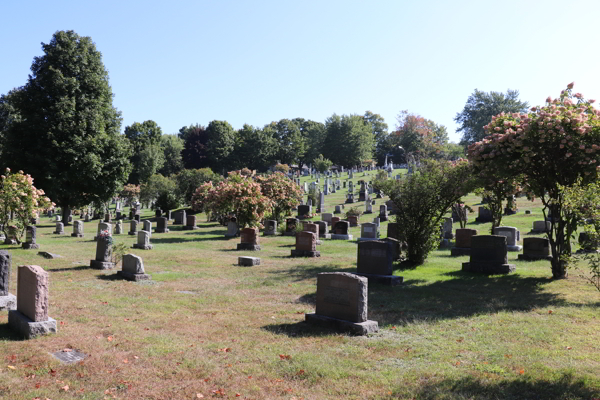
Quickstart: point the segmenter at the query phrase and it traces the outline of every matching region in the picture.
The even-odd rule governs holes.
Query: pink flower
[[[590,99],[587,101],[591,104],[595,103],[596,100],[594,99]]]
[[[573,88],[575,83],[573,82],[572,82],[568,84],[567,87],[568,89],[572,89]]]
[[[547,103],[551,103],[552,101],[552,99],[549,95],[546,100]]]
[[[574,93],[574,97],[578,98],[579,99],[580,99],[584,96],[580,93],[576,93],[575,95]]]
[[[559,147],[561,149],[565,148],[564,147],[564,144],[560,144]]]

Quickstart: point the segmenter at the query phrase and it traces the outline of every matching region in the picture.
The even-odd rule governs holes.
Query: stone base
[[[374,333],[379,331],[379,329],[377,321],[368,320],[364,322],[358,323],[329,317],[313,313],[305,314],[305,322],[315,325],[334,329],[338,331],[347,332],[357,335],[366,335],[370,333]]]
[[[600,253],[600,250],[590,249],[580,249],[575,252],[577,254],[585,254],[596,253]]]
[[[109,269],[113,269],[115,265],[113,262],[106,262],[94,260],[91,260],[90,265],[91,268],[104,270]]]
[[[352,204],[356,202],[355,200],[348,200],[348,198],[345,202],[345,204]]]
[[[291,249],[291,257],[320,257],[320,252],[318,251],[298,250],[293,249],[292,251]]]
[[[10,293],[7,294],[9,295],[4,296],[0,296],[0,311],[3,310],[16,310],[16,296]]]
[[[322,241],[321,240],[317,240],[316,243],[316,245],[322,245]]]
[[[16,240],[14,239],[5,239],[4,242],[5,245],[12,245],[17,244]]]
[[[369,283],[374,283],[386,285],[390,286],[394,286],[399,285],[403,283],[403,277],[400,276],[386,275],[367,274],[363,273],[354,273],[356,275],[368,278]]]
[[[484,218],[476,217],[474,222],[483,223],[493,222],[493,220],[489,218]]]
[[[296,231],[292,232],[283,232],[283,236],[294,236],[295,238],[296,234]]]
[[[331,234],[320,234],[319,237],[321,239],[331,239]]]
[[[468,262],[462,264],[462,270],[468,272],[473,272],[487,274],[505,274],[509,273],[514,272],[516,268],[514,264],[500,264],[482,263],[478,263]]]
[[[453,234],[445,234],[444,236],[444,240],[445,239],[451,240],[455,238],[455,235]]]
[[[519,245],[513,245],[515,246],[509,245],[507,247],[507,251],[513,252],[517,252],[522,250],[523,247]]]
[[[388,216],[379,215],[380,222],[388,221]]]
[[[544,234],[548,232],[545,230],[533,230],[533,229],[528,233],[531,234]]]
[[[196,226],[187,226],[187,225],[183,227],[183,230],[196,230],[200,228]]]
[[[237,245],[237,250],[260,251],[261,250],[261,246],[259,245],[248,243],[240,243],[238,244]]]
[[[331,239],[334,240],[353,240],[353,235],[332,234],[331,234]]]
[[[238,236],[238,234],[229,234],[227,233],[223,236],[226,238],[234,238]]]
[[[158,230],[160,229],[156,228],[154,233],[168,233],[169,231],[169,229],[167,228],[163,230]]]
[[[366,211],[362,214],[371,214],[374,212],[370,211]]]
[[[151,250],[153,249],[153,245],[142,245],[135,243],[137,244],[133,244],[132,247],[133,248],[144,250]]]
[[[357,239],[358,242],[369,241],[379,240],[379,238],[362,238],[362,237]]]
[[[84,236],[84,234],[79,234],[73,233],[72,232],[71,237],[83,238]]]
[[[260,265],[260,258],[256,257],[240,256],[242,257],[238,257],[238,265],[241,266],[253,266]]]
[[[529,261],[546,260],[550,261],[554,258],[550,255],[545,256],[541,255],[523,254],[519,254],[518,256],[518,260],[525,261]]]
[[[58,231],[54,231],[53,234],[57,234],[61,235],[65,233],[64,231],[60,232]]]
[[[360,224],[358,223],[351,223],[350,222],[349,227],[360,227]]]
[[[518,209],[514,210],[506,209],[505,207],[504,211],[504,215],[513,215],[517,214],[519,210]]]
[[[151,276],[147,274],[135,274],[129,273],[122,271],[117,271],[117,275],[121,277],[126,280],[133,281],[138,282],[136,281],[146,280],[150,280]]]
[[[130,231],[129,230],[128,235],[135,236],[137,235],[137,232],[135,231]],[[94,237],[94,240],[96,240],[96,237]]]
[[[457,256],[470,255],[471,253],[471,248],[462,248],[455,247],[451,248],[451,256]]]
[[[29,243],[22,243],[22,248],[25,249],[39,249],[39,244]]]
[[[20,312],[15,310],[10,310],[8,317],[8,323],[11,329],[19,333],[27,339],[33,338],[37,336],[57,332],[57,324],[55,319],[49,317],[47,321],[35,322]]]
[[[263,234],[263,236],[277,236],[278,234],[278,232],[274,231],[264,231]]]

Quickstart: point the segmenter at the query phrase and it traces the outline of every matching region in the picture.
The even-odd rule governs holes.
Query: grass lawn
[[[224,239],[226,228],[199,216],[199,231],[185,231],[174,225],[168,234],[152,234],[153,251],[130,250],[143,258],[150,282],[133,283],[116,279],[115,272],[89,269],[90,259],[94,258],[97,221],[85,223],[85,238],[71,238],[71,226],[65,227],[65,236],[53,235],[54,223],[44,216],[38,226],[39,249],[64,256],[51,261],[16,246],[0,246],[13,254],[11,293],[16,294],[17,265],[35,264],[44,267],[50,274],[50,316],[59,321],[59,333],[24,341],[8,329],[6,311],[0,312],[0,399],[195,399],[200,398],[259,399],[600,399],[600,293],[572,270],[569,279],[552,281],[549,261],[517,262],[517,253],[509,253],[509,262],[517,264],[517,272],[507,276],[480,276],[462,273],[461,266],[469,257],[450,257],[450,250],[434,251],[423,266],[394,273],[404,277],[404,286],[393,287],[369,286],[369,319],[379,321],[380,332],[367,337],[354,337],[316,328],[304,323],[304,313],[314,311],[317,272],[331,271],[353,272],[356,268],[356,242],[324,241],[318,248],[322,257],[314,259],[289,258],[296,239],[289,237],[260,237],[261,252],[235,251],[239,239]],[[518,227],[525,238],[535,220],[541,219],[540,203],[519,198],[519,213],[505,218],[502,224]],[[89,356],[82,362],[65,366],[49,354],[65,349],[75,349]],[[238,255],[260,256],[261,266],[237,267]],[[346,189],[326,197],[329,212],[344,201]],[[468,226],[488,235],[490,224],[475,224],[473,215]],[[373,214],[361,216],[361,223],[373,220],[383,200],[378,200]],[[115,241],[134,244],[135,236],[115,235]],[[469,195],[467,203],[475,206],[480,198]],[[355,238],[360,237],[360,228],[350,228]],[[382,238],[386,235],[387,222],[381,225]],[[152,218],[151,210],[143,210],[143,217]],[[353,181],[365,178],[358,172]]]

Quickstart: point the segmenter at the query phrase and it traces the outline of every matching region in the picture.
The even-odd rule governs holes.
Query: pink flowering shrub
[[[524,190],[540,198],[555,220],[548,236],[552,250],[552,271],[555,278],[566,277],[566,263],[560,258],[571,254],[570,238],[574,224],[563,210],[563,202],[560,186],[568,187],[573,185],[581,178],[584,183],[596,181],[600,172],[600,111],[592,106],[594,100],[585,100],[580,93],[572,94],[572,83],[555,99],[548,97],[543,107],[533,107],[529,113],[502,114],[495,116],[485,128],[489,135],[482,141],[469,146],[468,156],[476,168],[483,173],[496,174],[508,178],[523,174],[524,178],[522,183]]]
[[[32,177],[23,173],[23,170],[13,174],[8,167],[3,175],[0,176],[0,222],[4,227],[4,231],[8,238],[7,230],[9,227],[9,222],[12,222],[12,226],[16,227],[16,238],[19,243],[25,230],[31,219],[37,217],[38,212],[55,205],[45,195],[43,190],[35,188]],[[10,221],[12,211],[15,220]]]
[[[272,174],[260,176],[255,179],[260,185],[262,194],[273,202],[271,217],[281,223],[284,217],[291,215],[293,207],[298,206],[302,198],[302,191],[299,186],[289,179],[282,172],[276,172]]]

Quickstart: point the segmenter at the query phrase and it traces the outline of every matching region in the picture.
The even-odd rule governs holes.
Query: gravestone
[[[375,217],[373,220],[373,222],[377,227],[378,231],[380,228],[380,221],[379,217]]]
[[[318,212],[322,213],[325,212],[326,212],[325,197],[324,193],[322,191],[319,195],[320,202],[319,203],[319,208]]]
[[[97,233],[95,237],[94,236],[94,241],[98,240],[98,237],[102,236],[104,231],[106,235],[111,236],[112,236],[112,226],[110,223],[100,222],[97,227]]]
[[[140,214],[136,213],[134,216],[134,220],[138,222],[139,223],[141,222],[141,218]]]
[[[55,217],[55,222],[61,222],[62,220],[61,215],[57,214]]]
[[[359,217],[355,215],[351,215],[347,217],[347,219],[351,227],[355,227],[359,226],[358,219],[359,221]]]
[[[162,216],[162,212],[160,208],[156,208],[155,213],[155,218],[160,218]]]
[[[487,274],[503,274],[515,272],[515,264],[508,264],[507,257],[507,253],[506,236],[494,235],[477,235],[471,237],[471,248],[470,261],[461,265],[463,271]]]
[[[133,235],[131,236],[137,235],[138,227],[139,222],[134,219],[130,221],[130,229],[128,233],[129,235]]]
[[[118,220],[121,220],[122,218],[122,212],[119,210],[117,210],[116,213],[116,217],[114,217]]]
[[[332,232],[331,237],[332,240],[351,240],[353,239],[353,235],[348,234],[350,223],[347,221],[338,221],[335,225]]]
[[[348,273],[338,272],[332,273],[318,273],[317,278],[316,311],[305,315],[305,320],[309,323],[359,335],[364,335],[379,331],[378,323],[367,319],[368,299],[368,279]]]
[[[108,212],[104,214],[104,222],[109,223],[111,222],[111,216],[110,212]]]
[[[186,220],[186,225],[182,228],[185,230],[195,230],[199,229],[197,226],[197,219],[196,215],[187,215]]]
[[[259,232],[258,228],[245,228],[241,230],[241,242],[237,246],[237,250],[241,250],[260,251],[261,247],[259,244]]]
[[[329,213],[322,213],[321,216],[321,220],[325,221],[329,223],[332,223],[332,220],[333,214]]]
[[[316,247],[317,239],[318,235],[312,232],[305,231],[297,232],[296,239],[296,248],[291,250],[291,257],[320,257],[320,252],[316,251]]]
[[[342,207],[341,205],[336,205],[335,207],[334,214],[339,214],[343,211],[340,210],[342,210],[341,206]]]
[[[357,275],[363,276],[369,279],[370,282],[375,282],[393,286],[397,285],[403,282],[403,277],[393,275],[393,263],[395,255],[394,244],[389,241],[372,240],[370,241],[362,241],[358,243],[357,258]]]
[[[88,213],[86,213],[84,218],[84,222],[89,222],[90,220],[90,214]]]
[[[137,232],[137,243],[134,243],[132,247],[133,248],[144,250],[149,250],[153,249],[153,247],[150,243],[150,232],[143,230],[141,230]]]
[[[267,220],[265,223],[265,229],[263,233],[264,236],[273,236],[277,234],[277,221],[275,220]]]
[[[168,221],[172,220],[172,212],[171,210],[167,210],[166,214],[165,212],[165,217],[167,218],[167,222]]]
[[[28,339],[33,338],[40,335],[57,332],[57,326],[56,321],[48,316],[48,307],[49,303],[48,299],[49,277],[47,272],[41,267],[34,265],[24,265],[18,267],[17,288],[17,309],[9,311],[8,320],[9,327]]]
[[[460,222],[461,218],[461,212],[465,223],[468,222],[468,217],[469,211],[463,205],[463,206],[461,206],[460,214],[453,206],[452,213],[452,218],[453,222]]]
[[[122,220],[118,220],[115,225],[115,229],[114,234],[122,234],[123,232],[123,227]]]
[[[186,219],[186,212],[185,210],[181,210],[176,212],[174,218],[175,218],[174,223],[176,225],[182,225],[185,223]]]
[[[260,263],[261,259],[257,257],[241,256],[239,257],[238,258],[238,265],[241,266],[253,266],[260,265]]]
[[[531,261],[540,260],[552,260],[552,256],[550,253],[550,249],[549,240],[546,238],[529,237],[523,239],[523,254],[519,254],[518,257],[519,260]]]
[[[64,234],[64,224],[61,222],[56,222],[56,230],[52,233],[57,234],[61,235]]]
[[[35,226],[30,225],[26,227],[26,241],[22,244],[22,248],[25,249],[39,249],[39,244],[36,243],[37,230]]]
[[[129,218],[127,219],[132,220],[134,219],[134,213],[133,209],[130,209],[129,214]]]
[[[389,222],[387,228],[387,237],[396,238],[394,239],[399,239],[398,229],[398,225],[397,223]]]
[[[478,230],[475,229],[459,228],[455,230],[455,246],[451,250],[451,256],[471,255],[471,238],[476,235],[478,235]]]
[[[168,233],[169,231],[169,229],[167,227],[167,221],[168,221],[166,217],[161,217],[157,218],[157,225],[155,229],[155,233]]]
[[[382,240],[385,241],[391,244],[392,246],[392,257],[394,261],[400,260],[401,254],[401,244],[399,240],[392,238],[387,237]]]
[[[287,218],[286,221],[286,228],[283,234],[285,236],[295,236],[296,234],[296,228],[299,224],[299,220],[296,218]]]
[[[496,227],[493,231],[494,235],[507,236],[507,251],[521,251],[523,247],[517,244],[520,239],[520,232],[514,227],[504,226]]]
[[[237,237],[239,233],[239,232],[237,224],[237,220],[234,218],[232,218],[228,221],[227,226],[227,232],[225,233],[225,237],[230,238]]]
[[[9,292],[11,270],[12,266],[12,257],[9,252],[4,250],[0,250],[0,310],[16,310],[16,296],[15,296]]]
[[[373,212],[372,209],[372,202],[370,201],[366,201],[365,204],[365,214],[371,214]]]
[[[73,231],[71,235],[72,237],[76,237],[80,238],[84,237],[84,225],[83,221],[75,221],[73,224]]]
[[[325,221],[315,221],[319,228],[319,238],[324,239],[330,239],[332,234],[328,233],[328,223]]]
[[[388,208],[386,204],[381,204],[380,207],[379,217],[381,222],[388,221]]]
[[[6,228],[7,233],[7,237],[5,237],[4,242],[5,246],[7,243],[8,245],[17,244],[16,238],[17,232],[17,228],[14,226],[10,226]]]
[[[306,205],[299,205],[298,208],[298,213],[297,218],[299,219],[310,218],[312,213],[312,206]]]
[[[124,254],[122,260],[122,270],[117,272],[118,275],[127,280],[132,281],[136,281],[147,280],[151,279],[151,276],[145,273],[145,271],[142,258],[133,254]]]
[[[586,232],[579,232],[578,242],[581,248],[576,252],[577,254],[586,253],[590,253],[597,252],[598,248],[598,243]]]
[[[552,225],[553,224],[549,221],[541,220],[543,221],[534,221],[533,223],[533,227],[530,233],[535,234],[540,234],[545,233],[550,231]]]
[[[311,232],[316,234],[317,240],[316,244],[321,246],[322,242],[319,239],[319,227],[320,226],[315,223],[309,222],[303,222],[303,231],[306,231]]]
[[[364,241],[369,241],[376,240],[378,237],[378,228],[376,224],[372,223],[363,223],[361,226],[361,237],[357,239],[359,242]]]
[[[95,259],[90,261],[90,267],[97,269],[112,269],[115,265],[112,261],[112,237],[108,236],[99,236],[97,239],[97,245]]]
[[[143,230],[149,233],[149,234],[151,238],[152,226],[152,222],[148,220],[144,220],[143,223]]]
[[[494,221],[493,220],[492,212],[488,209],[484,207],[478,207],[478,217],[476,218],[476,222],[485,223]]]
[[[453,222],[452,218],[447,217],[449,218],[444,218],[443,228],[442,226],[443,239],[454,239],[454,235],[452,231],[453,227]]]

